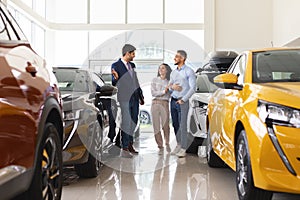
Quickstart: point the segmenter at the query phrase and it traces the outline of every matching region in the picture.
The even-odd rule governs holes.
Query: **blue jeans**
[[[181,105],[176,103],[176,100],[172,98],[171,100],[170,109],[171,111],[172,123],[176,137],[177,143],[181,145],[181,148],[186,149],[187,149],[187,119],[189,108],[189,102],[185,102],[185,103]]]
[[[124,102],[120,101],[119,103],[120,103],[122,119],[121,124],[121,135],[122,147],[123,149],[128,148],[129,143],[133,143],[133,137],[134,131],[136,127],[138,119],[139,109],[139,101],[135,98],[131,98],[129,102]]]

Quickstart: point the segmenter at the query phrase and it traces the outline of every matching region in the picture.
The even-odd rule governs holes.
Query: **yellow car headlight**
[[[280,105],[259,100],[257,109],[260,119],[265,122],[271,121],[274,125],[275,124],[287,126],[294,126],[292,127],[300,128],[300,110]]]

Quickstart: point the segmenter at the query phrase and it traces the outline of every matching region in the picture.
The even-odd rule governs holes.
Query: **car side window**
[[[246,63],[246,55],[241,55],[235,63],[235,65],[233,67],[230,71],[230,73],[232,73],[238,76],[238,80],[237,84],[242,85],[244,83],[244,79]]]
[[[92,81],[100,87],[104,86],[105,83],[104,82],[97,74],[93,73],[91,73],[91,75]],[[96,90],[96,85],[94,85],[95,87],[94,89]]]
[[[12,27],[11,26],[11,25],[8,20],[6,15],[3,12],[0,12],[0,40],[18,40],[18,39]],[[0,10],[2,11],[2,9]]]

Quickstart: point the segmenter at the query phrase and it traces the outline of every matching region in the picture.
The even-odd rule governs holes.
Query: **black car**
[[[218,87],[213,82],[214,77],[218,75],[227,71],[231,64],[238,55],[235,51],[217,51],[212,53],[211,53],[209,61],[201,68],[197,69],[196,74],[197,77],[196,82],[196,91],[190,99],[190,108],[188,116],[188,120],[187,124],[190,135],[189,139],[191,144],[187,152],[196,153],[198,150],[198,146],[203,142],[203,138],[206,138],[207,134],[206,125],[206,114],[208,102],[211,95]]]
[[[116,88],[110,85],[106,85],[98,74],[77,68],[54,68],[54,73],[58,81],[59,88],[63,99],[64,125],[65,136],[63,146],[63,162],[65,166],[74,166],[78,176],[87,178],[91,177],[95,177],[99,174],[101,158],[103,153],[104,147],[108,146],[109,142],[108,134],[109,122],[108,112],[103,107],[103,102],[111,101],[111,96],[116,92]]]

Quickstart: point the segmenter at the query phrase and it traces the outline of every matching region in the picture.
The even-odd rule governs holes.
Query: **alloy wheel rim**
[[[141,112],[140,118],[142,119],[140,120],[142,124],[148,124],[149,122],[149,117],[147,113],[143,112]]]
[[[241,141],[238,146],[238,152],[237,150],[238,155],[237,155],[238,157],[237,162],[238,160],[237,167],[237,184],[239,192],[242,195],[240,196],[245,196],[246,194],[246,189],[248,182],[248,177],[247,179],[248,171],[248,166],[247,168],[248,160],[246,151],[245,147],[246,148],[244,141]]]
[[[47,138],[43,149],[42,168],[42,193],[43,199],[48,200],[53,199],[57,199],[59,195],[59,182],[61,174],[60,169],[60,164],[58,156],[57,148],[57,144],[55,142],[53,138]]]

